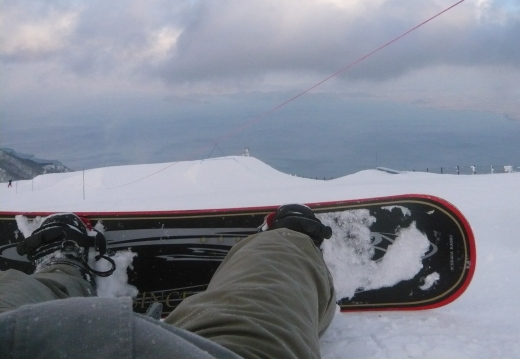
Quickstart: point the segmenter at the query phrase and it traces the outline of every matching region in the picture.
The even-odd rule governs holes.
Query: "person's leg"
[[[323,333],[330,323],[335,311],[335,297],[332,280],[320,252],[308,236],[285,228],[262,233],[246,238],[233,247],[213,277],[206,291],[185,299],[166,319],[165,322],[197,334],[221,345],[246,358],[316,358],[320,357],[319,346],[319,335]]]
[[[114,260],[108,259],[114,266],[110,271],[101,273],[93,271],[88,265],[89,248],[95,248],[99,257],[106,258],[106,240],[102,234],[91,229],[91,236],[84,221],[73,213],[58,213],[49,216],[42,221],[41,225],[26,238],[24,238],[18,243],[16,248],[19,255],[26,255],[35,267],[35,273],[30,275],[14,270],[0,272],[0,312],[11,310],[26,304],[34,304],[57,299],[92,296],[96,296],[94,275],[110,275],[115,267]]]
[[[95,293],[91,285],[87,281],[83,279],[78,269],[67,265],[56,265],[45,269],[38,273],[31,275],[15,270],[8,270],[0,273],[0,313],[11,310],[26,304],[34,304],[47,301],[72,297],[78,297],[93,296]]]

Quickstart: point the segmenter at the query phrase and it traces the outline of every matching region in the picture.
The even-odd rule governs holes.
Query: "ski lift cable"
[[[213,150],[221,142],[225,141],[234,136],[238,133],[262,120],[277,111],[304,95],[344,72],[382,50],[398,41],[411,33],[464,2],[466,0],[460,0],[455,3],[427,19],[398,36],[381,45],[373,50],[350,63],[308,88],[295,95],[265,112],[244,123],[218,138],[214,142],[202,147],[187,156],[190,157],[206,151],[209,146],[213,145]],[[153,176],[172,167],[180,162],[178,161],[170,164],[148,175],[127,183],[118,186],[104,189],[113,189],[130,185]]]

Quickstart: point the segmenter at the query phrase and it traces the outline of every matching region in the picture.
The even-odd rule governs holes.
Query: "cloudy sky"
[[[273,120],[302,114],[299,126],[305,128],[307,122],[344,116],[340,105],[335,111],[333,104],[372,103],[394,103],[433,109],[495,113],[520,122],[520,0],[466,0],[427,24],[284,106],[277,116],[266,113],[455,3],[457,0],[242,0],[201,1],[141,0],[117,1],[41,0],[3,0],[0,4],[1,21],[0,26],[0,146],[62,160],[72,167],[95,167],[89,154],[95,155],[100,165],[106,165],[188,159],[205,156],[210,151],[227,152],[226,142],[249,130],[252,138],[267,136]],[[307,119],[304,106],[315,100],[328,104],[320,119]],[[237,148],[249,144],[234,140]]]

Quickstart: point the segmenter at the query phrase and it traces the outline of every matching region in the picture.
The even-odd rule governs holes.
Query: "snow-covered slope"
[[[323,358],[520,358],[520,287],[516,281],[520,266],[520,173],[485,175],[442,175],[409,172],[395,175],[373,170],[364,171],[330,181],[304,179],[286,175],[251,157],[227,157],[199,161],[133,166],[111,167],[79,172],[38,176],[32,181],[20,181],[11,188],[0,187],[0,211],[26,212],[31,211],[79,211],[126,211],[248,207],[296,202],[303,203],[371,197],[410,193],[421,193],[439,196],[455,204],[465,215],[473,228],[477,243],[477,266],[473,281],[464,295],[446,307],[420,312],[363,312],[337,315],[331,327],[322,339]]]

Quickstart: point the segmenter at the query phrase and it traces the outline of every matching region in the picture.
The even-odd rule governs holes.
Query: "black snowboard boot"
[[[319,249],[324,239],[329,239],[332,235],[332,230],[329,226],[323,225],[310,208],[304,205],[298,204],[281,205],[276,211],[266,216],[264,223],[260,228],[261,231],[272,230],[272,229],[285,228],[299,232],[308,235]]]
[[[95,235],[89,235],[84,222],[78,216],[73,213],[59,213],[47,217],[38,228],[28,237],[17,244],[17,252],[21,255],[27,254],[27,258],[36,266],[36,273],[52,265],[63,264],[69,265],[79,269],[83,278],[86,280],[96,289],[94,275],[106,277],[112,274],[115,269],[115,264],[113,260],[105,255],[106,251],[106,240],[102,233],[92,230]],[[106,259],[111,263],[112,267],[109,271],[103,272],[96,271],[89,267],[88,262],[89,248],[94,248],[99,254],[95,257],[96,261],[102,258]]]

